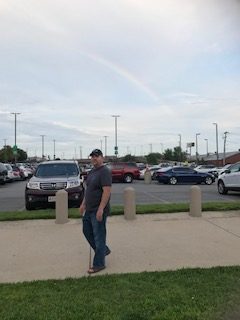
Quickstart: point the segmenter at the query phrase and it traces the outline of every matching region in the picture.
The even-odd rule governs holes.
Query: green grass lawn
[[[218,267],[209,269],[184,269],[176,271],[112,275],[105,275],[75,279],[40,281],[11,284],[0,284],[0,320],[6,320],[38,319],[61,320],[79,320],[83,319],[98,320],[191,320],[240,320],[240,267]]]
[[[27,219],[55,219],[55,209],[45,209],[43,210],[24,211],[8,212],[0,212],[0,221],[26,220]],[[137,214],[158,213],[166,213],[185,212],[189,211],[189,203],[173,203],[171,204],[155,204],[137,205],[136,210]],[[202,204],[202,211],[221,211],[240,210],[240,201],[233,202],[211,202]],[[112,206],[111,213],[113,215],[122,215],[124,211],[124,206]],[[76,208],[70,208],[69,211],[69,218],[79,218],[79,210]]]

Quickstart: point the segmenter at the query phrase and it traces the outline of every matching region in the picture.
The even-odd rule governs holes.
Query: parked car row
[[[34,169],[24,164],[16,164],[16,165],[0,163],[0,183],[20,179],[24,180],[33,176],[26,184],[25,197],[25,203],[26,209],[31,210],[43,205],[49,205],[54,204],[57,190],[63,189],[67,191],[69,205],[79,206],[84,196],[84,179],[87,179],[87,171],[83,172],[74,160],[69,161],[58,160],[54,161],[47,161],[40,163],[34,173]],[[217,179],[217,186],[219,194],[226,194],[229,190],[240,191],[240,162],[223,169],[218,174],[218,179],[214,173],[202,172],[187,166],[171,166],[167,165],[159,169],[156,165],[148,169],[154,175],[159,183],[174,185],[184,183],[194,183],[199,184],[203,183],[209,185]],[[113,182],[117,181],[121,182],[130,183],[135,179],[140,179],[140,171],[136,164],[132,162],[116,162],[106,164],[111,171]]]
[[[7,169],[2,162],[1,164],[0,162],[0,184],[5,184],[5,183],[7,180]]]
[[[25,180],[29,178],[33,175],[34,167],[28,164],[18,163],[14,164],[6,163],[0,163],[0,184],[4,184],[7,182],[12,182],[18,180]]]

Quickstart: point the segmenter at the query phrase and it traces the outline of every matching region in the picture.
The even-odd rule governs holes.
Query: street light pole
[[[17,137],[16,139],[17,133],[17,115],[20,115],[21,113],[14,112],[10,113],[13,114],[15,118],[15,139],[13,152],[14,154],[15,162],[16,164],[17,154]]]
[[[153,146],[151,142],[149,145],[150,149],[150,153],[154,152],[153,151]]]
[[[115,146],[114,150],[115,148],[115,152],[116,158],[118,156],[118,152],[117,137],[117,118],[121,116],[119,115],[113,115],[111,116],[115,118]]]
[[[104,136],[105,142],[105,158],[107,154],[107,137],[109,136]]]
[[[80,159],[82,159],[82,146],[79,147],[80,155]]]
[[[44,160],[44,139],[45,135],[40,135],[42,138],[42,160]]]
[[[179,148],[180,148],[179,152],[179,156],[180,164],[181,166],[182,156],[182,147],[181,138],[181,134],[178,134],[179,138]]]
[[[181,150],[182,147],[181,138],[181,134],[178,134],[179,138],[179,146]]]
[[[204,139],[206,142],[206,156],[208,156],[208,139]]]
[[[11,114],[13,114],[15,118],[15,147],[17,145],[17,141],[16,137],[17,133],[16,134],[17,122],[17,115],[20,115],[21,113],[12,112]]]
[[[226,131],[225,133],[224,131],[224,152],[223,163],[223,167],[226,163],[226,146],[227,134],[230,133]]]
[[[160,143],[161,147],[161,152],[163,155],[163,143]]]
[[[217,166],[218,164],[219,159],[218,146],[218,124],[216,123],[214,123],[212,124],[216,126],[216,150],[217,162]]]
[[[55,144],[56,140],[54,138],[53,140],[54,146],[54,150],[53,159],[55,160],[56,157],[55,152]]]
[[[200,134],[201,133],[196,133],[196,163],[198,163],[198,137]]]

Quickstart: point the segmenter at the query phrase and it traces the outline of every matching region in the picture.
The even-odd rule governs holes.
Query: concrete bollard
[[[135,189],[131,187],[126,187],[124,191],[124,218],[127,220],[134,220],[136,217],[136,208],[135,193]]]
[[[54,221],[58,224],[63,224],[68,222],[68,193],[64,190],[60,190],[56,192],[56,204],[55,202],[56,221]]]
[[[192,186],[190,189],[190,210],[189,215],[195,217],[201,217],[202,215],[202,197],[201,190],[199,186]]]
[[[151,184],[152,180],[151,173],[149,170],[146,170],[144,174],[144,180],[145,184]]]

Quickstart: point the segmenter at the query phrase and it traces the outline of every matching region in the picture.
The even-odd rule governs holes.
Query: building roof
[[[212,154],[207,155],[209,156],[205,155],[199,155],[199,159],[204,159],[206,161],[218,160],[217,159],[216,153]],[[230,157],[235,155],[240,154],[240,152],[238,151],[235,151],[231,152],[226,152],[225,155],[225,159],[226,159]],[[218,159],[221,160],[223,160],[224,158],[224,153],[219,153],[218,155]]]

